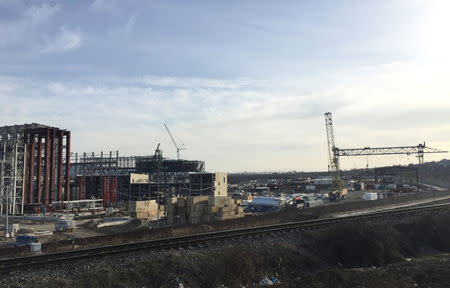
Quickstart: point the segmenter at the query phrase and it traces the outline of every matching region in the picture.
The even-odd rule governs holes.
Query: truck
[[[330,193],[330,202],[337,202],[337,201],[345,199],[345,195],[346,196],[348,192],[347,188],[344,188],[340,191],[336,190]]]

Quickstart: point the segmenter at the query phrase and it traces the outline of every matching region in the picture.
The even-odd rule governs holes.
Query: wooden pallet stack
[[[178,220],[178,224],[184,225],[185,223],[186,225],[186,217],[187,213],[186,208],[186,197],[181,197],[177,199],[177,212],[178,212],[177,216]]]
[[[231,197],[219,196],[221,197],[207,196],[191,196],[187,197],[183,197],[170,199],[167,204],[167,215],[168,221],[171,225],[176,224],[190,224],[209,223],[209,222],[226,220],[244,217],[245,215],[243,208],[239,205]]]
[[[203,222],[204,207],[208,204],[208,200],[209,196],[190,196],[192,197],[187,197],[186,201],[187,223],[192,224],[198,224]]]
[[[231,197],[219,197],[222,198],[226,198],[224,199],[212,199],[212,197],[211,197],[210,201],[211,205],[212,203],[216,204],[219,208],[218,212],[214,213],[214,217],[216,221],[220,221],[232,219],[240,218],[245,216],[245,214],[242,207],[241,206],[237,204],[235,200],[231,199]],[[218,197],[213,197],[216,198],[220,198]]]
[[[146,201],[130,201],[129,204],[129,211],[131,215],[132,218],[143,219],[156,220],[157,218],[158,207],[156,201],[157,200],[150,200]]]
[[[170,225],[177,224],[175,223],[177,218],[176,217],[178,214],[177,203],[177,199],[176,197],[172,197],[167,199],[167,207],[166,205],[167,211],[167,219]]]

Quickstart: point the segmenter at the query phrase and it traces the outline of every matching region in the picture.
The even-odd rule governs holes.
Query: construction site
[[[177,144],[168,126],[163,124],[177,154],[177,159],[165,158],[159,143],[154,150],[143,155],[122,156],[119,151],[74,153],[71,149],[71,132],[67,129],[52,127],[35,123],[0,127],[0,205],[2,233],[0,239],[0,257],[16,256],[53,257],[59,253],[76,253],[85,249],[102,249],[104,243],[111,245],[139,245],[135,243],[154,243],[157,239],[174,237],[183,243],[210,241],[198,237],[233,238],[234,233],[263,233],[267,229],[287,229],[284,223],[303,223],[307,221],[329,221],[329,217],[339,219],[374,213],[379,217],[384,217],[385,213],[415,213],[424,209],[435,209],[436,205],[448,205],[450,183],[439,186],[430,178],[422,177],[425,153],[448,153],[422,144],[408,146],[349,148],[338,148],[335,144],[332,114],[324,113],[329,163],[323,163],[324,171],[281,173],[243,173],[207,172],[205,161],[181,159],[179,152],[187,147]],[[346,170],[340,168],[341,157],[384,155],[417,155],[417,164]]]

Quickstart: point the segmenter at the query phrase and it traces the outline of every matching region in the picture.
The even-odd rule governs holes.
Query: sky
[[[247,171],[322,171],[327,169],[328,160],[324,113],[333,112],[336,146],[342,148],[416,145],[425,142],[428,146],[450,151],[450,89],[449,84],[450,40],[448,36],[450,1],[417,0],[339,1],[270,1],[266,0],[140,1],[99,0],[79,1],[0,0],[0,126],[35,122],[72,130],[72,152],[120,151],[120,155],[152,155],[160,142],[165,157],[176,158],[176,150],[164,127],[164,122],[170,128],[178,144],[185,144],[182,158],[204,160],[208,171],[242,172]],[[413,163],[419,162],[413,155],[341,158],[342,169]],[[448,158],[448,154],[425,155],[425,162]]]

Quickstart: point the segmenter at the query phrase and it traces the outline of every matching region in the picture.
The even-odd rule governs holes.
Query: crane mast
[[[325,119],[327,138],[328,145],[329,161],[329,171],[332,175],[333,178],[332,183],[332,193],[338,195],[336,196],[341,197],[343,186],[342,181],[340,176],[339,157],[339,152],[338,154],[339,149],[335,146],[334,133],[333,128],[332,115],[330,111],[325,114]]]
[[[174,145],[176,149],[177,155],[177,160],[181,159],[180,158],[180,150],[186,150],[186,148],[183,144],[179,146],[177,144],[174,138],[167,125],[164,122],[164,125]]]

